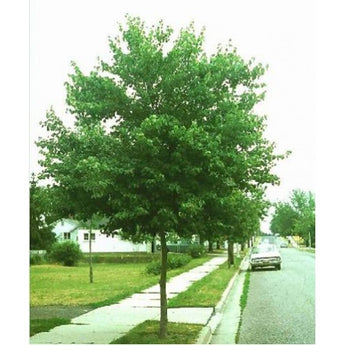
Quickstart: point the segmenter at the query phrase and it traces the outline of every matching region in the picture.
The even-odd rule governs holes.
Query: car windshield
[[[258,254],[262,253],[271,252],[275,250],[274,246],[260,246],[258,247],[254,247],[252,251],[253,254]]]

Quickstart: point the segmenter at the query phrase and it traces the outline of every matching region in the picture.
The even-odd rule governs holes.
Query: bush
[[[65,242],[54,243],[51,249],[51,251],[50,255],[51,259],[59,263],[61,263],[65,266],[75,266],[78,261],[83,257],[83,255],[80,249],[79,244],[76,243],[71,241],[63,241]]]
[[[181,267],[185,265],[191,261],[191,257],[187,255],[173,254],[168,254],[167,269],[168,270],[169,270]],[[161,262],[156,260],[154,261],[153,261],[147,265],[146,270],[147,273],[156,275],[160,274],[161,270]]]
[[[190,254],[192,258],[197,258],[205,255],[206,254],[206,250],[204,246],[199,244],[194,244],[190,246],[189,250],[189,254]]]
[[[168,269],[173,269],[181,267],[185,265],[191,261],[191,257],[187,255],[179,255],[173,254],[169,255],[168,253]]]
[[[161,265],[160,261],[155,261],[157,260],[153,261],[146,266],[146,271],[147,273],[156,275],[160,274],[161,266]]]

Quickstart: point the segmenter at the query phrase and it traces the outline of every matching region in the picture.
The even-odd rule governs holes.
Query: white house
[[[91,239],[92,252],[151,252],[151,243],[141,243],[137,244],[130,241],[121,239],[120,235],[109,236],[102,234],[100,230],[92,230]],[[58,241],[62,241],[69,240],[77,242],[83,252],[89,252],[89,230],[81,226],[79,222],[71,219],[63,219],[56,224],[52,231],[55,233]]]

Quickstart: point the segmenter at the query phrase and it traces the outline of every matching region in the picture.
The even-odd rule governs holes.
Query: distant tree
[[[294,190],[292,194],[291,201],[292,206],[295,211],[297,215],[294,226],[294,231],[303,238],[308,245],[315,247],[315,199],[313,193],[309,191],[307,192],[300,190]]]
[[[288,236],[294,234],[294,228],[297,215],[295,211],[291,205],[287,202],[278,202],[274,204],[275,209],[271,221],[270,225],[270,229],[272,233],[278,233],[282,236]]]
[[[309,246],[315,246],[315,201],[313,193],[309,191],[307,192],[297,189],[292,191],[289,202],[279,202],[275,204],[275,210],[271,222],[270,228],[273,233],[278,233],[284,236],[293,235],[300,235]]]

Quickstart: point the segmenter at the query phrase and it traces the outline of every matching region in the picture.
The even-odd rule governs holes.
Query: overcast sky
[[[267,194],[271,201],[287,200],[292,190],[297,188],[314,191],[315,134],[314,129],[314,85],[315,81],[314,50],[314,1],[279,1],[275,0],[207,1],[151,1],[129,0],[125,1],[93,0],[31,0],[30,15],[30,171],[38,171],[38,154],[34,142],[42,133],[38,123],[45,118],[45,111],[53,106],[57,114],[63,116],[66,108],[64,82],[68,80],[68,73],[72,72],[70,62],[74,60],[85,73],[97,64],[97,57],[105,58],[109,57],[108,37],[117,35],[117,22],[124,22],[125,13],[140,17],[149,25],[155,24],[161,19],[177,31],[194,20],[196,28],[206,27],[206,36],[205,49],[210,53],[214,52],[219,43],[225,44],[230,38],[240,55],[247,59],[255,57],[256,61],[270,66],[264,78],[267,85],[267,93],[265,101],[258,107],[259,113],[268,115],[266,137],[277,144],[277,153],[292,150],[291,156],[276,167],[274,171],[281,179],[281,186],[269,188]],[[264,229],[269,226],[265,222]]]

